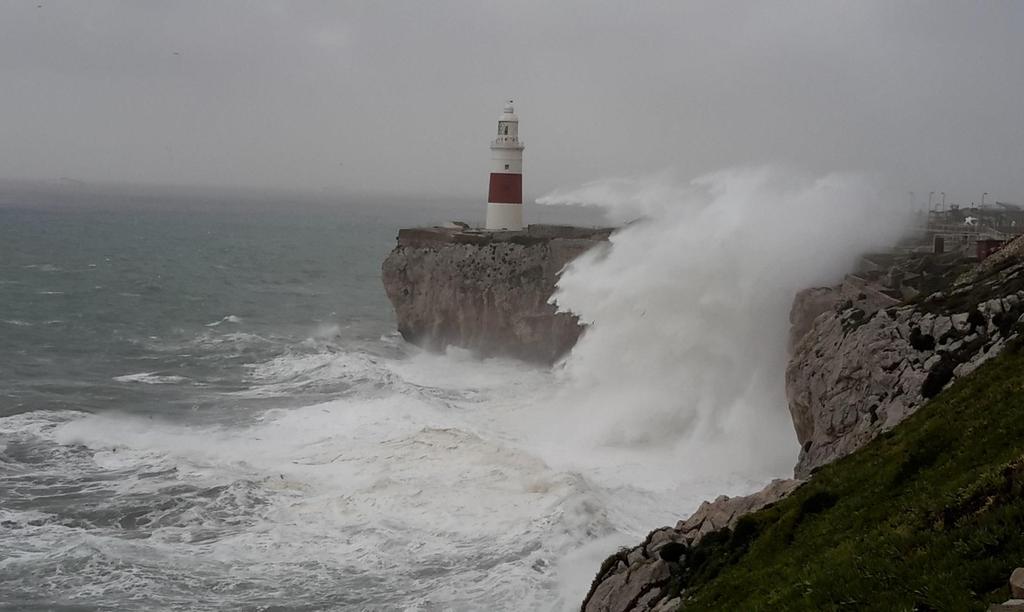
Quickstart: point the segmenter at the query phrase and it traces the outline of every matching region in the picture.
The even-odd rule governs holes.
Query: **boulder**
[[[668,580],[670,576],[669,565],[662,559],[645,559],[626,566],[603,577],[596,585],[586,599],[582,608],[583,612],[630,612],[649,609],[659,599],[660,589]]]
[[[652,610],[652,612],[676,612],[682,604],[682,600],[679,596],[674,598],[661,600]]]
[[[1020,599],[1024,599],[1024,567],[1018,567],[1012,572],[1009,580],[1009,584],[1012,597]]]
[[[695,545],[707,534],[727,527],[732,529],[742,516],[760,510],[791,494],[803,481],[794,479],[776,479],[759,491],[750,495],[737,497],[720,496],[713,501],[704,501],[690,517],[677,523],[675,530],[689,546]]]

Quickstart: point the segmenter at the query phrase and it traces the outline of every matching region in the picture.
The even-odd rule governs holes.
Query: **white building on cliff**
[[[520,230],[523,226],[522,199],[522,165],[524,144],[519,141],[518,132],[519,121],[513,107],[513,101],[509,100],[505,105],[503,114],[499,117],[497,136],[490,144],[492,165],[490,176],[487,211],[485,228],[489,230]]]

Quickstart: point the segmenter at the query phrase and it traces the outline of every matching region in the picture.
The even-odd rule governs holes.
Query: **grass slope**
[[[789,610],[985,610],[986,603],[1008,599],[1007,577],[1013,568],[1024,564],[1024,354],[1014,346],[925,405],[918,412],[859,451],[820,470],[810,482],[773,507],[743,518],[732,531],[724,530],[703,540],[690,554],[674,588],[686,587],[684,610],[774,611]]]

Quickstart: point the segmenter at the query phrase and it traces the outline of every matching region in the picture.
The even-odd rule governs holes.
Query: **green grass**
[[[684,610],[774,611],[783,610],[984,610],[988,603],[1010,598],[1006,582],[1012,569],[1024,563],[1024,354],[1013,348],[960,381],[921,408],[915,415],[857,452],[818,471],[811,481],[775,506],[743,518],[735,528],[711,535],[688,554],[681,580],[673,588],[685,588]]]

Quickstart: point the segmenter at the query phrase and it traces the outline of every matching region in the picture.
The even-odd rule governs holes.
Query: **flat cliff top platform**
[[[398,246],[423,247],[435,245],[439,243],[464,244],[476,244],[480,245],[504,242],[527,245],[557,239],[571,239],[605,241],[616,228],[575,227],[577,226],[533,224],[520,231],[475,229],[464,227],[424,227],[400,229],[398,235]]]

